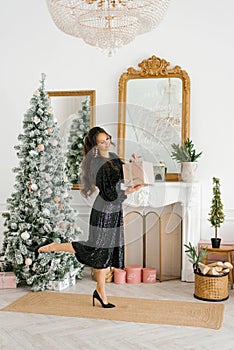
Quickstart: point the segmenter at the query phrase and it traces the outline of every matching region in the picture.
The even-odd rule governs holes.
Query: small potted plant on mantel
[[[176,160],[177,162],[181,164],[181,177],[182,181],[187,182],[192,182],[194,177],[197,166],[197,161],[200,156],[201,156],[202,152],[198,153],[195,150],[193,142],[188,137],[188,139],[184,141],[182,145],[176,144],[174,142],[171,146],[173,151],[172,151],[171,155],[172,159]]]
[[[219,178],[213,177],[213,194],[212,203],[209,214],[208,213],[209,217],[208,219],[211,223],[211,224],[215,229],[215,237],[211,238],[212,249],[213,248],[219,248],[220,246],[221,238],[218,238],[218,229],[224,221],[225,216],[224,216],[222,200],[221,199],[220,182]]]

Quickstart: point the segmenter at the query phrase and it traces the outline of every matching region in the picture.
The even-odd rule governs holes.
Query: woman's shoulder
[[[115,159],[120,160],[119,156],[115,153],[113,152],[109,152],[109,155],[110,159]]]

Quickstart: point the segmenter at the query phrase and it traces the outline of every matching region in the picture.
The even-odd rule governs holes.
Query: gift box
[[[17,287],[16,282],[16,277],[14,273],[12,272],[0,272],[0,289],[15,288]]]
[[[125,267],[126,273],[126,282],[132,284],[137,284],[141,283],[142,277],[142,267],[139,265],[129,265]]]
[[[70,276],[69,281],[69,285],[72,286],[76,284],[76,276],[74,275],[72,276]]]
[[[127,187],[141,185],[150,185],[154,184],[154,176],[153,163],[141,160],[137,160],[129,163],[123,164],[124,183]]]
[[[65,289],[69,287],[70,287],[70,277],[67,277],[62,280],[57,280],[49,281],[46,286],[48,290],[56,291],[60,291]]]
[[[156,269],[154,268],[143,268],[142,271],[143,272],[142,275],[142,279],[143,283],[156,283]]]
[[[126,270],[121,269],[117,268],[115,268],[114,271],[114,283],[121,284],[125,284],[126,282]]]

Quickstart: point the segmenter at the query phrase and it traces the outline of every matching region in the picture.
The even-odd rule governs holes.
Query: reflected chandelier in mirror
[[[81,91],[51,91],[47,92],[50,99],[51,105],[55,119],[56,119],[59,127],[63,150],[66,157],[65,169],[68,179],[72,185],[72,189],[80,189],[80,179],[81,169],[80,167],[83,156],[82,154],[83,142],[84,137],[90,128],[95,125],[95,112],[96,94],[95,90],[83,90]]]
[[[174,143],[180,144],[189,137],[190,111],[190,80],[188,74],[178,66],[170,67],[170,63],[155,56],[153,56],[138,63],[139,71],[133,68],[129,68],[121,76],[119,80],[118,153],[123,160],[127,161],[132,153],[136,153],[142,156],[146,160],[157,164],[161,162],[167,167],[166,181],[178,181],[180,177],[180,169],[177,163],[172,160],[171,155],[171,144]]]

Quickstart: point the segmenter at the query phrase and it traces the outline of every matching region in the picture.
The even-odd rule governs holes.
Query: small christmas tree
[[[4,236],[2,254],[5,260],[7,268],[11,268],[16,274],[17,282],[26,282],[35,291],[46,289],[52,280],[62,280],[72,272],[77,274],[80,279],[83,265],[79,264],[74,255],[69,253],[58,253],[40,254],[36,259],[34,250],[36,246],[47,239],[63,242],[77,240],[80,232],[76,222],[77,214],[69,204],[71,198],[69,194],[70,185],[64,172],[65,159],[62,152],[59,130],[54,120],[49,100],[44,88],[45,75],[43,73],[40,87],[35,92],[31,100],[31,106],[24,116],[23,125],[24,132],[18,136],[20,144],[15,147],[19,161],[19,166],[15,168],[16,178],[15,191],[7,201],[8,212],[4,213],[6,230]]]
[[[67,156],[66,167],[66,173],[70,182],[73,184],[77,184],[80,183],[81,169],[81,164],[83,157],[82,151],[84,139],[85,136],[90,127],[90,105],[89,98],[86,98],[84,102],[82,102],[82,109],[77,113],[77,117],[74,117],[70,129],[68,141],[68,151],[66,155]]]
[[[209,214],[208,213],[209,217],[208,219],[211,223],[211,224],[215,229],[215,239],[219,238],[218,237],[218,229],[223,221],[224,223],[224,218],[223,205],[221,200],[220,181],[218,178],[213,177],[213,194],[212,203]]]

